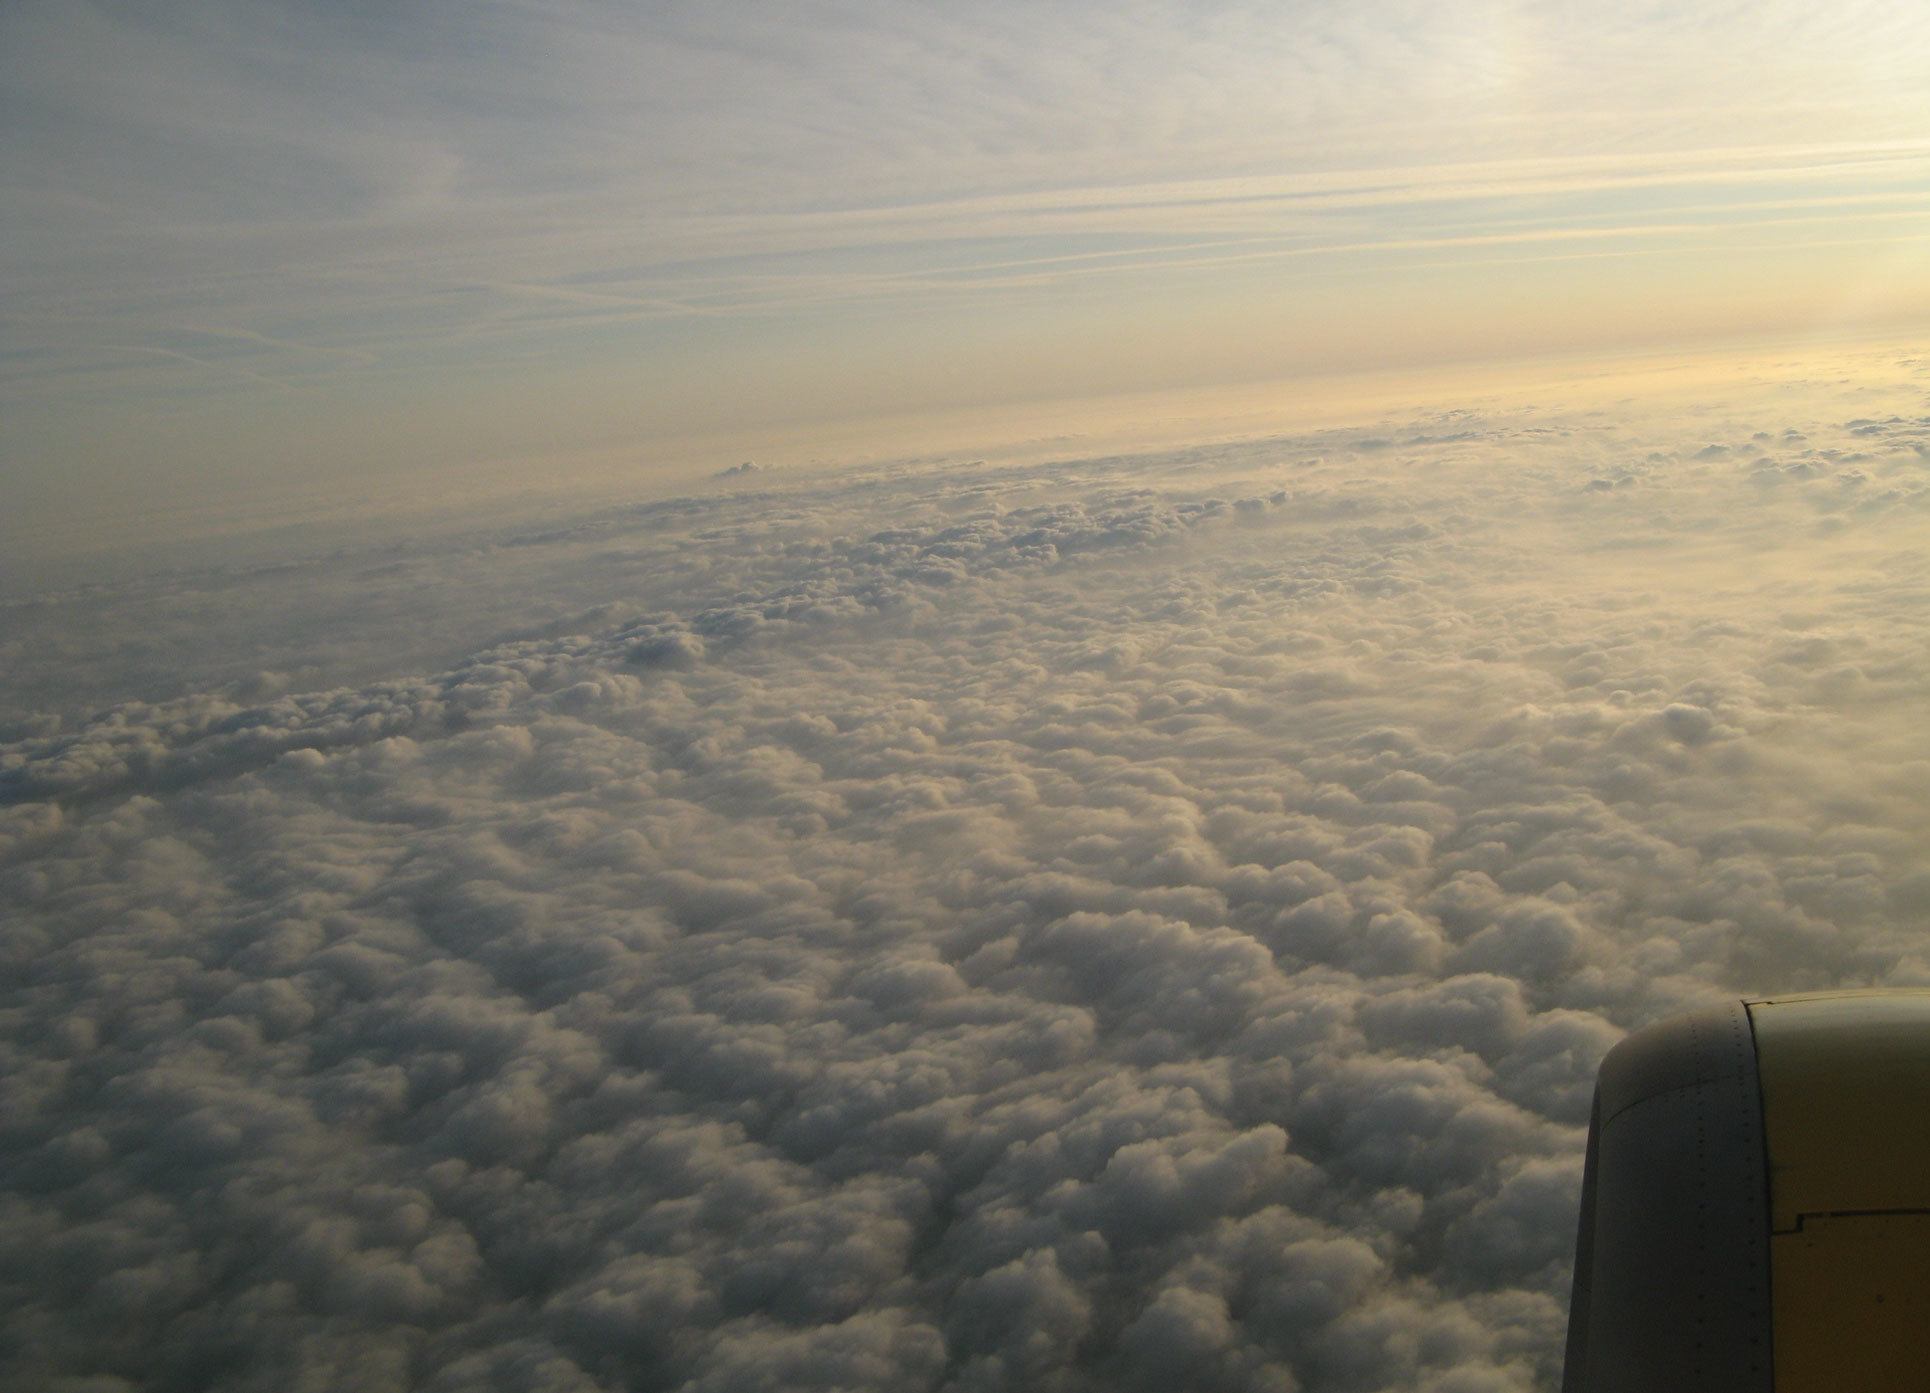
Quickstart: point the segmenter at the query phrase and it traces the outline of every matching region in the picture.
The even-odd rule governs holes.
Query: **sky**
[[[1906,5],[722,6],[12,3],[0,14],[0,1036],[0,1386],[80,1393],[495,1389],[510,1393],[1551,1393],[1558,1380],[1590,1090],[1601,1056],[1632,1029],[1747,993],[1930,983],[1930,355],[1924,351],[1925,17]]]
[[[24,0],[0,14],[0,203],[9,232],[0,253],[1,395],[12,548],[74,552],[186,504],[181,530],[351,487],[394,502],[545,481],[686,479],[749,455],[799,464],[830,453],[855,422],[969,408],[996,437],[992,408],[1019,401],[1316,377],[1324,373],[1759,337],[1791,343],[1921,325],[1926,314],[1925,16],[1911,5],[1228,4],[340,4],[198,0],[164,7]]]

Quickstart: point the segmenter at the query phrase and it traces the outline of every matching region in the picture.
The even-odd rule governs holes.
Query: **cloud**
[[[1594,1065],[1621,1032],[1688,1004],[1756,988],[1922,979],[1924,625],[1921,421],[1845,410],[1821,389],[1724,408],[1772,445],[1704,459],[1708,419],[1527,413],[1053,466],[894,471],[498,535],[433,600],[500,566],[480,610],[532,616],[512,637],[421,678],[158,693],[29,722],[0,751],[0,1154],[0,1372],[18,1385],[574,1389],[1532,1389],[1557,1369],[1578,1162]],[[156,640],[200,628],[199,601],[154,602]],[[1758,455],[1805,462],[1762,487]],[[1640,488],[1585,487],[1625,464]]]

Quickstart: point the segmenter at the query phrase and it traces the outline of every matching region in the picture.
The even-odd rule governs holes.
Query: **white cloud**
[[[1710,421],[1532,413],[1040,468],[897,472],[638,515],[605,514],[485,548],[500,573],[478,611],[533,615],[521,636],[430,676],[285,692],[175,694],[34,722],[0,752],[0,1153],[0,1371],[15,1384],[438,1387],[1471,1389],[1546,1387],[1558,1360],[1581,1131],[1594,1064],[1622,1031],[1686,1003],[1765,986],[1922,979],[1924,623],[1922,422],[1840,410],[1823,392],[1725,406],[1722,438],[1771,442],[1708,459]],[[188,599],[152,610],[157,643],[203,622]],[[106,657],[86,681],[139,691]],[[454,608],[469,571],[420,598]],[[1762,488],[1759,455],[1802,464]],[[595,617],[578,631],[546,627],[552,608]]]

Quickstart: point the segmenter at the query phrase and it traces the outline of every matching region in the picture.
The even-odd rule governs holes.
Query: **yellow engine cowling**
[[[1930,991],[1873,991],[1761,997],[1662,1023],[1630,1036],[1603,1061],[1591,1125],[1563,1393],[1847,1393],[1930,1388]]]

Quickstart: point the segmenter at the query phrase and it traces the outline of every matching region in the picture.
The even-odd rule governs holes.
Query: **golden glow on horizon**
[[[1892,372],[1897,359],[1918,352],[1918,343],[1818,336],[1800,349],[1777,337],[1728,340],[1693,351],[1558,352],[1084,396],[1043,396],[961,407],[818,417],[635,442],[543,450],[525,442],[422,428],[423,465],[406,473],[335,475],[298,471],[237,496],[233,477],[182,470],[165,503],[136,488],[65,520],[55,508],[13,542],[14,559],[69,557],[169,541],[261,531],[292,523],[330,527],[376,517],[402,526],[549,509],[573,510],[710,489],[719,468],[748,459],[761,465],[750,487],[785,487],[841,471],[1041,463],[1222,443],[1420,418],[1451,409],[1522,415],[1575,412],[1639,399],[1667,412],[1760,394],[1782,403],[1819,383]],[[428,458],[430,439],[442,439],[446,452]],[[373,426],[408,429],[408,419]]]

